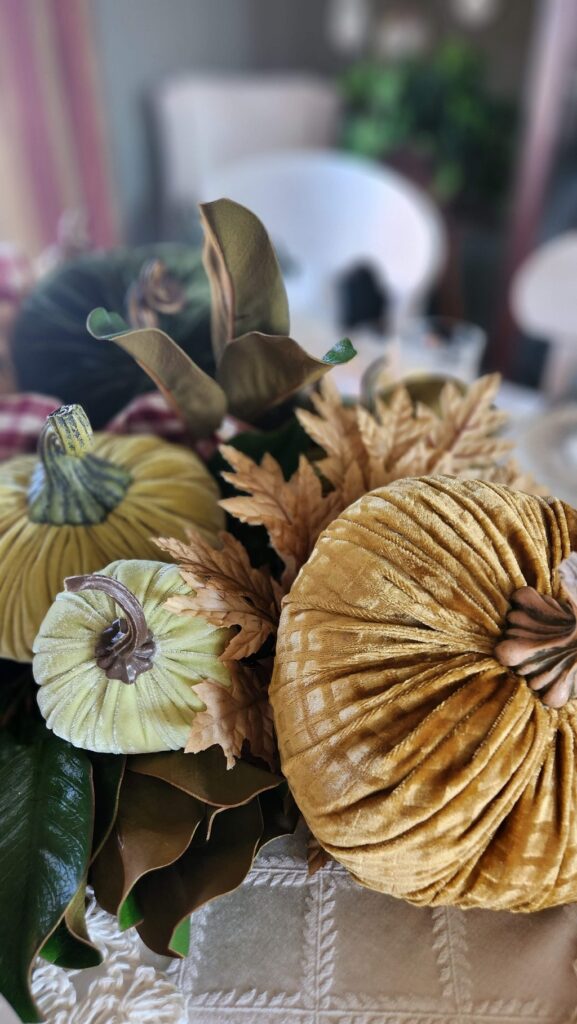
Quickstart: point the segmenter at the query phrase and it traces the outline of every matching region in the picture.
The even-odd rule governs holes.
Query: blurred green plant
[[[342,143],[347,150],[372,159],[385,159],[409,170],[416,165],[439,202],[474,215],[498,214],[509,182],[517,116],[515,103],[491,93],[487,86],[485,62],[477,50],[462,40],[448,39],[432,54],[385,64],[372,60],[359,61],[345,71],[340,82],[345,104]]]

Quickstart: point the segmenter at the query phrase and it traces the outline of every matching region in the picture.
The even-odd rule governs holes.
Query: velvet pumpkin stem
[[[577,696],[577,553],[573,552],[558,565],[558,573],[566,603],[539,592],[531,586],[521,587],[511,595],[511,608],[508,614],[504,635],[495,647],[495,655],[499,663],[525,678],[530,688],[539,694],[543,703],[550,708],[558,709]]]
[[[28,516],[31,521],[56,525],[93,525],[105,521],[111,511],[117,507],[123,499],[131,483],[131,476],[126,470],[92,454],[93,434],[87,415],[79,404],[60,407],[48,417],[39,438],[38,447],[39,461],[32,475],[28,493]]]
[[[95,647],[96,662],[109,679],[115,679],[127,684],[133,684],[140,674],[150,669],[154,661],[155,645],[152,635],[149,630],[143,608],[134,594],[123,584],[114,578],[97,574],[90,574],[65,578],[64,585],[66,590],[75,593],[87,590],[95,590],[105,593],[118,605],[123,614],[122,618],[117,618],[104,630]]]

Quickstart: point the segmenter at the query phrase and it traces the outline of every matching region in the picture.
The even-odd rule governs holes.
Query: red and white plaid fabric
[[[0,396],[0,461],[21,454],[35,453],[39,435],[47,416],[63,404],[57,398],[31,393]],[[140,396],[134,400],[106,426],[105,430],[120,434],[150,433],[175,443],[181,443],[186,439],[182,423],[169,407],[161,394],[156,391]]]
[[[20,454],[30,454],[35,452],[39,435],[47,416],[63,404],[57,398],[31,393],[0,395],[0,460],[5,460]],[[172,410],[160,392],[155,391],[139,396],[109,422],[104,429],[109,432],[120,434],[152,434],[174,443],[186,443],[186,434],[181,421]],[[218,443],[231,439],[240,430],[246,430],[248,425],[227,417],[220,426],[218,434],[214,438],[198,442],[195,447],[201,458],[208,460],[214,452]]]

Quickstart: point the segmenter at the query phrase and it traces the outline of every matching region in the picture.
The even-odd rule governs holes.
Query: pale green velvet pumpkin
[[[201,618],[174,614],[164,607],[169,596],[191,594],[176,566],[152,561],[131,560],[114,562],[96,575],[70,578],[44,618],[34,645],[33,673],[39,686],[38,705],[50,729],[76,746],[99,752],[132,754],[182,748],[186,743],[194,714],[206,707],[195,693],[194,684],[206,678],[226,686],[231,685],[228,670],[219,659],[230,637],[230,630],[211,625]]]

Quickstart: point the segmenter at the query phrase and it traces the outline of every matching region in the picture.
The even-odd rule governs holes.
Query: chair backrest
[[[305,147],[322,147],[334,145],[338,128],[339,112],[338,94],[331,83],[315,76],[299,74],[271,74],[249,75],[238,74],[225,76],[205,75],[187,75],[166,81],[154,95],[153,102],[159,145],[164,205],[178,209],[210,196],[213,173],[234,161],[264,152]]]
[[[518,270],[512,282],[511,303],[513,314],[519,326],[528,333],[542,336],[552,341],[560,341],[573,338],[577,345],[577,231],[570,231],[548,242],[533,252]]]
[[[370,266],[387,289],[397,311],[413,312],[442,267],[446,250],[443,224],[437,210],[428,198],[400,175],[388,168],[336,151],[294,151],[265,155],[229,165],[213,176],[210,198],[228,197],[249,207],[264,223],[280,254],[296,265],[309,280],[326,281],[362,264]]]
[[[577,231],[571,231],[555,238],[534,251],[516,272],[511,286],[510,301],[514,318],[519,327],[527,334],[537,336],[555,344],[548,356],[543,383],[544,392],[551,398],[561,397],[569,387],[573,386],[577,377]]]

